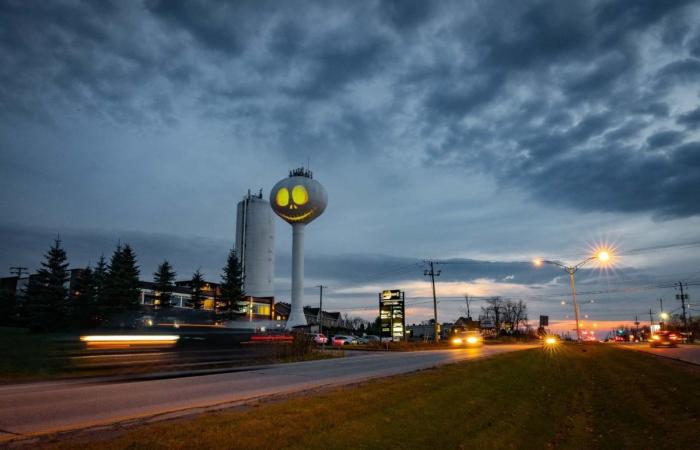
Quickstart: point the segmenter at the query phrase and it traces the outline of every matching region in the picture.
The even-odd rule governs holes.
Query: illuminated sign
[[[381,295],[382,295],[382,300],[386,300],[399,299],[401,298],[401,291],[399,290],[384,290]]]
[[[384,339],[390,339],[393,341],[399,341],[405,339],[405,297],[404,292],[397,290],[384,290],[379,296],[380,336]]]

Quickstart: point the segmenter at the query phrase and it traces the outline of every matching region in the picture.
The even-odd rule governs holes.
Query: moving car
[[[650,347],[658,347],[662,346],[671,347],[676,347],[680,338],[680,337],[677,333],[668,331],[659,331],[652,335],[650,341]]]
[[[316,345],[317,343],[318,345],[325,344],[328,342],[328,337],[321,333],[311,333],[310,336]]]
[[[560,340],[559,336],[551,334],[550,335],[546,335],[544,336],[542,341],[544,346],[554,346],[559,344]]]
[[[454,335],[450,340],[450,344],[454,346],[466,346],[470,347],[479,346],[483,344],[483,338],[479,331],[462,331]]]
[[[334,346],[340,346],[347,345],[356,344],[358,343],[355,337],[354,336],[342,335],[337,335],[333,337],[332,344]]]

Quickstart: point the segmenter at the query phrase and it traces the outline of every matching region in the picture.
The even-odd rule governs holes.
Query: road
[[[663,347],[655,348],[651,348],[648,344],[645,343],[641,344],[620,344],[620,347],[625,349],[641,351],[654,354],[660,356],[676,359],[695,364],[700,365],[700,346],[696,345],[684,345],[682,344],[674,348],[667,348]]]
[[[137,419],[155,419],[166,414],[195,412],[205,408],[231,406],[262,397],[283,395],[315,388],[351,384],[369,379],[405,373],[465,360],[476,359],[504,353],[537,347],[534,345],[498,345],[479,348],[410,352],[368,352],[359,356],[266,366],[251,370],[211,375],[132,382],[89,383],[81,382],[47,382],[0,386],[0,442],[17,438],[99,426]]]

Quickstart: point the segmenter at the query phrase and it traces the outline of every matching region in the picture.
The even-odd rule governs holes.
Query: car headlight
[[[458,345],[462,343],[462,340],[459,338],[454,338],[453,340],[452,338],[452,343]]]
[[[557,339],[553,337],[549,337],[545,338],[545,344],[549,345],[553,345],[557,343]]]
[[[478,338],[472,336],[467,338],[467,343],[472,344],[474,344],[478,342]]]

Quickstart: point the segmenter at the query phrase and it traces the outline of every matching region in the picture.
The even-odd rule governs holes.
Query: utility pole
[[[688,330],[688,327],[686,309],[685,298],[686,300],[686,295],[684,292],[684,287],[682,282],[678,283],[680,290],[681,294],[680,295],[680,299],[682,303],[682,317],[684,324],[684,329],[687,337]]]
[[[638,337],[639,333],[639,327],[640,321],[639,323],[638,317],[636,314],[635,316],[636,334]]]
[[[660,307],[659,322],[659,329],[662,330],[663,330],[663,317],[664,313],[663,306],[663,299],[661,298],[659,298]]]
[[[440,275],[441,271],[439,270],[436,272],[434,269],[434,261],[430,260],[426,260],[425,263],[429,265],[430,269],[424,271],[424,275],[431,277],[433,299],[434,313],[434,335],[435,343],[438,343],[440,339],[439,332],[439,327],[437,315],[437,303],[436,298],[435,277]]]
[[[12,266],[14,267],[10,267],[10,273],[14,274],[15,275],[19,278],[23,277],[22,276],[23,271],[24,272],[28,273],[28,269],[27,267],[17,266]]]
[[[653,325],[653,315],[651,307],[649,311],[650,319],[650,332],[651,332]]]
[[[467,317],[470,321],[471,320],[470,309],[470,300],[468,294],[465,294],[465,298],[467,309]]]
[[[322,309],[323,299],[323,289],[326,288],[327,290],[327,286],[319,285],[318,284],[319,292],[319,311],[318,316],[319,332],[321,335],[322,331],[322,327],[323,313]]]

